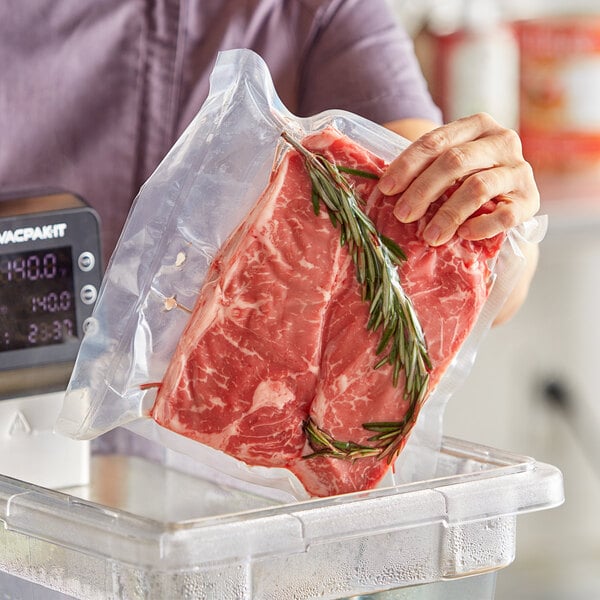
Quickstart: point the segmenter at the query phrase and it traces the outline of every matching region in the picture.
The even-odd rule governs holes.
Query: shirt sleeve
[[[348,110],[378,123],[382,123],[405,118],[422,118],[441,123],[441,115],[431,98],[414,52],[412,40],[399,24],[384,0],[340,0],[331,2],[321,12],[314,36],[306,50],[301,69],[299,113],[306,117],[331,108]]]

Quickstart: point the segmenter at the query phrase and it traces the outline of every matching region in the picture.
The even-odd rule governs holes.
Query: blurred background
[[[389,0],[399,19],[410,30],[433,96],[448,120],[479,111],[487,111],[504,125],[517,129],[522,137],[524,153],[534,168],[542,197],[541,213],[549,215],[549,229],[541,248],[540,264],[526,305],[511,322],[491,331],[483,343],[470,378],[449,403],[444,424],[446,434],[527,455],[558,466],[564,473],[566,501],[561,508],[520,517],[517,530],[517,561],[499,574],[496,600],[600,600],[600,403],[596,378],[600,375],[600,78],[600,1],[590,0]]]

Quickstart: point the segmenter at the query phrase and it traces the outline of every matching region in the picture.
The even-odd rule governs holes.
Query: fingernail
[[[409,218],[411,213],[411,209],[409,205],[404,203],[400,203],[395,206],[393,213],[395,217],[402,222],[406,222]]]
[[[378,185],[380,191],[385,194],[394,194],[396,187],[396,179],[392,176],[386,175],[379,180]]]
[[[429,244],[434,246],[439,244],[441,236],[441,229],[436,225],[428,225],[423,233],[423,237],[425,241]]]
[[[472,235],[472,231],[470,227],[467,225],[463,225],[457,230],[457,234],[461,237],[468,240]]]

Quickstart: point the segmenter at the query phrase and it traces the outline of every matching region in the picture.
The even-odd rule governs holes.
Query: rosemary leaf
[[[357,169],[345,166],[337,166],[338,171],[357,176],[364,178],[367,178],[377,180],[379,179],[379,175],[375,173],[367,171]]]
[[[375,351],[377,355],[381,354],[381,353],[386,347],[391,338],[395,331],[395,327],[396,323],[391,323],[386,329],[383,334],[380,341],[378,346]]]
[[[331,222],[334,228],[337,228],[338,222],[337,218],[334,212],[332,211],[328,211],[328,214]],[[318,195],[317,198],[318,200]]]
[[[313,207],[314,212],[317,217],[320,213],[320,203],[319,196],[314,187],[314,185],[311,192],[311,199]],[[328,213],[330,214],[330,218],[334,218],[336,217],[332,217],[332,213]],[[334,223],[334,227],[336,226]]]
[[[398,245],[395,241],[390,238],[383,235],[380,235],[381,240],[383,243],[392,254],[397,259],[398,263],[400,263],[406,260],[406,256],[404,252]]]
[[[391,431],[395,431],[404,423],[401,421],[393,421],[391,422],[381,422],[365,423],[362,425],[364,429],[375,432],[386,433]]]

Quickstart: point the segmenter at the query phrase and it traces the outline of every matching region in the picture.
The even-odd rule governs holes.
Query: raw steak
[[[366,331],[369,305],[363,301],[352,261],[324,209],[315,217],[311,203],[311,185],[301,156],[290,149],[277,166],[266,189],[247,218],[229,238],[214,259],[192,315],[163,379],[151,415],[160,425],[225,452],[251,465],[289,468],[312,495],[323,496],[373,488],[389,468],[388,462],[374,457],[349,460],[321,456],[304,458],[313,452],[302,427],[308,418],[335,439],[371,445],[364,422],[400,421],[409,407],[403,396],[404,382],[402,373],[397,388],[392,385],[391,367],[372,368],[379,360],[375,353],[381,332]],[[399,271],[404,290],[412,301],[424,331],[432,364],[429,391],[436,385],[473,326],[487,296],[489,277],[488,260],[497,254],[503,237],[472,243],[456,237],[442,247],[429,247],[420,236],[427,219],[411,224],[400,224],[391,213],[396,200],[378,193],[375,180],[348,175],[358,194],[368,202],[365,209],[380,231],[398,243],[408,257]],[[304,146],[341,165],[381,174],[386,163],[331,128],[305,138]]]

